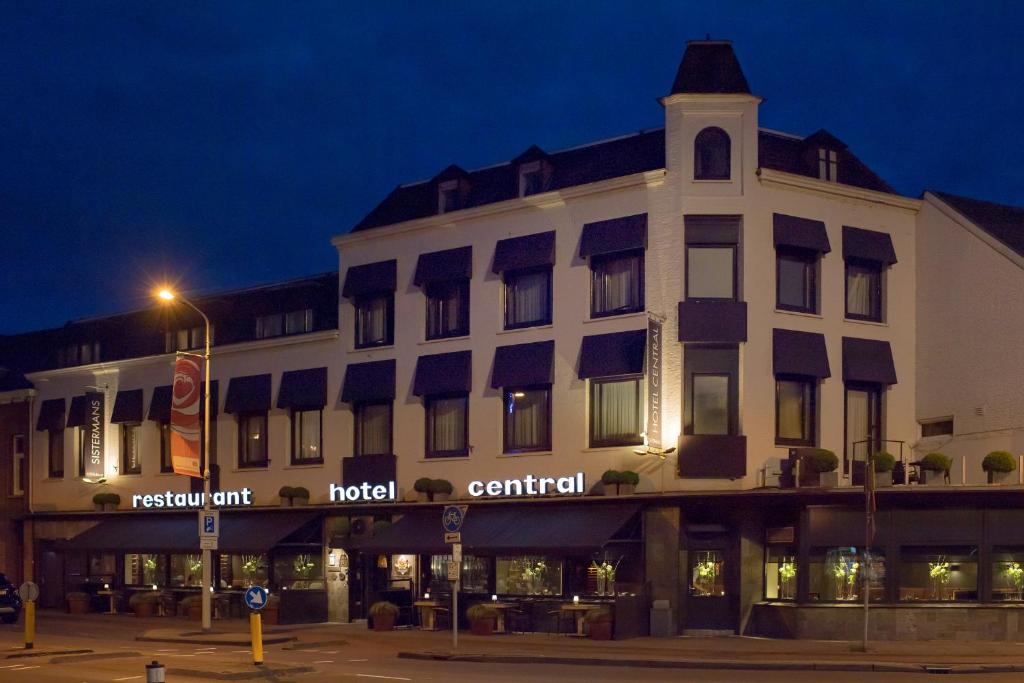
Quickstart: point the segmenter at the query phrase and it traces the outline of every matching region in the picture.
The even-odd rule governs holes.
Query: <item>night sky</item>
[[[146,307],[151,284],[166,277],[193,291],[248,286],[332,270],[338,262],[329,237],[347,231],[397,184],[429,178],[453,162],[468,169],[508,160],[535,143],[550,151],[663,124],[658,97],[667,93],[688,38],[731,38],[753,91],[766,98],[761,107],[761,126],[804,135],[826,127],[904,195],[918,196],[926,187],[1024,206],[1021,159],[1024,148],[1024,50],[1020,48],[1023,2],[628,2],[265,2],[224,0],[197,2],[0,0],[0,334],[57,326],[70,319]]]

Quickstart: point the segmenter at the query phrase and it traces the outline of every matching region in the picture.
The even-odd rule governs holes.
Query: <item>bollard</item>
[[[165,666],[154,659],[151,664],[146,664],[146,683],[165,683]]]
[[[263,653],[262,634],[261,617],[260,613],[255,611],[250,613],[250,623],[253,663],[258,666],[263,664]]]
[[[32,649],[34,645],[35,623],[35,600],[29,600],[24,603],[24,649]]]

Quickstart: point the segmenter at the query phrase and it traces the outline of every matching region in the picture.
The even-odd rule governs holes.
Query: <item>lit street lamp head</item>
[[[175,298],[175,294],[170,290],[166,288],[161,288],[156,292],[156,296],[160,299],[166,301],[173,301]]]

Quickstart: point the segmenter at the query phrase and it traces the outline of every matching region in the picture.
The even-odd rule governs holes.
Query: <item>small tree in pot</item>
[[[429,502],[431,499],[431,491],[432,479],[424,477],[416,480],[414,483],[413,487],[417,494],[417,498],[418,502]]]
[[[949,481],[949,474],[952,463],[952,459],[944,454],[937,452],[927,454],[920,462],[921,476],[921,483],[925,485],[934,486],[939,486],[946,485]]]
[[[876,487],[887,487],[892,486],[893,481],[893,477],[892,473],[895,466],[895,457],[891,454],[887,452],[875,453],[872,459],[875,476],[875,483]]]
[[[97,511],[108,510],[115,510],[120,503],[120,497],[117,493],[104,492],[94,494],[93,499],[94,506]]]
[[[448,480],[442,479],[433,479],[430,484],[430,492],[434,501],[448,501],[453,491],[453,486]]]
[[[282,486],[279,490],[279,494],[281,506],[286,507],[292,505],[292,499],[294,496],[295,489],[290,486]]]
[[[370,606],[369,615],[372,620],[372,626],[375,631],[389,631],[393,630],[395,621],[399,611],[398,606],[390,602],[384,601],[379,601]]]
[[[587,627],[589,638],[596,640],[611,640],[613,632],[613,617],[611,611],[606,608],[596,608],[586,612],[583,618]]]
[[[818,475],[818,485],[825,488],[833,488],[838,486],[838,458],[834,452],[826,449],[818,448],[808,450],[804,457],[804,464],[810,471]]]
[[[156,614],[159,601],[159,594],[155,591],[139,591],[132,594],[129,599],[129,608],[134,612],[137,617],[151,617]]]
[[[263,623],[269,625],[275,625],[279,624],[280,601],[280,596],[271,592],[268,596],[266,605],[261,611]]]
[[[622,481],[622,473],[616,470],[609,469],[602,474],[601,481],[603,485],[603,492],[605,496],[611,496],[618,495],[619,489],[619,485]]]
[[[479,603],[469,607],[466,612],[467,619],[470,621],[470,630],[475,635],[491,635],[495,628],[497,617],[497,613],[495,609],[483,603]]]
[[[638,473],[631,471],[624,471],[620,473],[620,481],[618,487],[618,491],[619,495],[629,495],[634,493],[640,479]]]
[[[1010,453],[1006,451],[994,451],[987,454],[983,460],[982,465],[983,470],[987,473],[989,484],[998,484],[1011,483],[1011,479],[1010,475],[1017,469],[1017,459]]]
[[[180,611],[192,621],[202,621],[202,600],[201,595],[189,595],[181,600],[179,607]]]
[[[310,492],[306,487],[299,486],[292,489],[292,505],[297,506],[309,504]]]
[[[74,614],[87,614],[90,610],[91,596],[87,593],[78,591],[68,593],[66,597],[69,613]]]

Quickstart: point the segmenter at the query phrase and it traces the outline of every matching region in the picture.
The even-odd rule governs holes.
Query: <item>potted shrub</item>
[[[104,511],[104,506],[105,494],[99,492],[94,494],[92,498],[94,505],[95,511]]]
[[[180,605],[180,611],[191,620],[196,621],[201,621],[202,617],[202,600],[200,595],[189,595],[181,600]]]
[[[155,591],[139,591],[132,594],[129,599],[129,608],[134,612],[137,617],[152,617],[158,612],[159,594]]]
[[[942,486],[946,484],[952,464],[952,459],[944,454],[936,452],[926,454],[920,462],[921,476],[921,484],[932,486]]]
[[[620,482],[618,486],[618,491],[619,495],[630,495],[635,492],[635,488],[639,482],[639,474],[633,471],[625,471],[620,473]]]
[[[1010,453],[1006,451],[994,451],[987,454],[983,460],[982,465],[983,470],[987,473],[989,484],[998,484],[1011,483],[1010,475],[1017,469],[1017,459]]]
[[[875,487],[887,487],[892,486],[893,480],[893,470],[896,461],[893,455],[887,452],[880,452],[873,455],[873,467],[875,475]]]
[[[375,631],[389,631],[393,630],[395,621],[399,611],[397,605],[387,601],[379,601],[370,606],[369,615],[372,620],[372,626]]]
[[[433,479],[430,484],[430,492],[434,501],[448,501],[453,491],[453,486],[448,480],[442,479]]]
[[[116,510],[119,505],[121,501],[119,494],[115,493],[107,493],[104,502],[104,510],[109,511]]]
[[[90,610],[91,597],[88,593],[77,591],[68,593],[66,597],[69,613],[74,614],[87,614]]]
[[[601,481],[603,485],[603,494],[606,496],[611,496],[618,495],[618,488],[621,481],[621,473],[615,470],[609,469],[602,474]]]
[[[491,635],[495,628],[497,617],[497,613],[495,609],[483,603],[479,603],[469,607],[466,612],[467,619],[470,621],[470,631],[475,635]]]
[[[279,624],[280,598],[277,594],[269,593],[265,607],[261,610],[262,620],[263,624],[271,625],[275,625]]]
[[[279,490],[279,494],[281,506],[286,507],[292,505],[292,499],[294,496],[295,489],[290,486],[282,486]]]
[[[612,640],[613,620],[611,610],[604,608],[596,608],[586,612],[583,618],[587,627],[589,638],[596,640]]]
[[[306,505],[308,503],[310,496],[309,490],[304,487],[300,486],[292,488],[292,499],[291,504],[294,506]]]
[[[416,480],[413,487],[417,494],[417,498],[418,502],[429,502],[431,499],[431,489],[432,481],[428,478],[424,477]]]
[[[810,472],[818,474],[818,485],[825,488],[833,488],[838,486],[838,459],[835,453],[829,450],[820,448],[809,449],[805,457],[804,461]]]
[[[164,615],[167,616],[177,616],[178,606],[177,599],[172,591],[166,590],[160,593],[158,598]]]

